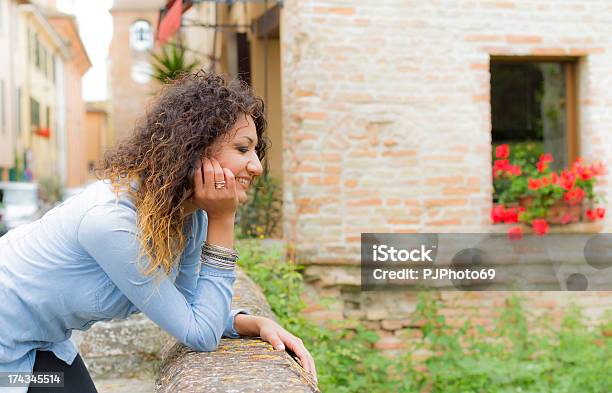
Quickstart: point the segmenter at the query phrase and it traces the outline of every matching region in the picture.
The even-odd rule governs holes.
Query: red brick
[[[306,112],[302,114],[302,118],[304,119],[313,120],[326,120],[328,116],[326,112]]]
[[[426,207],[431,207],[440,206],[444,207],[451,206],[464,206],[467,204],[467,200],[463,198],[450,198],[446,199],[442,198],[431,198],[424,201]]]
[[[414,157],[418,154],[416,150],[396,150],[394,151],[384,151],[382,154],[383,157]]]
[[[356,186],[358,182],[356,179],[348,179],[344,181],[344,185],[347,187],[352,188]]]
[[[314,10],[315,13],[324,14],[349,15],[354,15],[356,10],[352,7],[315,7]]]
[[[562,56],[567,54],[567,51],[563,48],[547,48],[541,47],[543,48],[534,48],[530,50],[530,54],[535,55],[543,55],[541,56],[549,55],[553,55]]]
[[[475,102],[488,102],[490,99],[490,94],[488,93],[484,93],[486,94],[476,94],[472,95],[472,100]]]
[[[606,49],[602,47],[581,48],[573,47],[569,50],[569,55],[581,55],[598,54],[605,53]]]
[[[488,71],[489,69],[489,63],[474,63],[470,64],[470,69],[475,70],[483,70]]]
[[[507,35],[505,40],[509,43],[514,44],[528,44],[541,43],[542,41],[542,37],[540,36],[528,35]]]
[[[315,173],[321,172],[321,168],[319,166],[308,164],[300,164],[293,170],[297,173],[312,172],[317,172]]]
[[[367,199],[361,199],[353,201],[348,201],[347,204],[349,206],[381,206],[383,201],[379,198],[369,198]]]

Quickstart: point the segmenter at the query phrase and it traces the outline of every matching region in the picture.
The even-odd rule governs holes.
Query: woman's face
[[[230,139],[222,139],[218,147],[215,148],[212,157],[218,161],[222,168],[227,168],[231,170],[235,177],[236,181],[236,187],[239,202],[243,203],[247,201],[247,191],[250,185],[254,182],[254,178],[262,174],[263,168],[255,150],[258,140],[255,124],[251,116],[250,115],[240,116],[233,129],[229,135]]]

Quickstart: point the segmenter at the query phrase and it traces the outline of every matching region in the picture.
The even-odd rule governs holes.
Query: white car
[[[3,205],[2,218],[2,223],[7,231],[20,225],[32,222],[40,217],[40,205],[38,197],[38,184],[26,182],[0,182],[0,201]]]

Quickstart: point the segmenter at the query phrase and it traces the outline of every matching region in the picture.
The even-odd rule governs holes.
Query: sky
[[[112,5],[112,0],[57,0],[57,8],[62,12],[75,15],[79,26],[80,35],[92,64],[92,68],[84,75],[83,82],[83,97],[85,101],[95,101],[106,100],[108,95],[107,90],[107,64],[108,48],[110,44],[112,36],[112,18],[109,10]]]

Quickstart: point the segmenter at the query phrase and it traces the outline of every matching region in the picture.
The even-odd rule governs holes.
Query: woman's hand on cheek
[[[301,339],[290,333],[275,322],[267,318],[262,317],[259,321],[259,336],[265,341],[269,343],[277,350],[284,350],[287,348],[294,352],[303,368],[314,376],[316,382],[317,378],[317,374],[314,359],[305,347]]]
[[[213,158],[203,158],[199,166],[196,162],[196,167],[194,173],[194,191],[192,197],[192,201],[197,207],[206,211],[209,218],[220,218],[233,217],[238,205],[238,200],[234,175],[228,168],[222,168],[217,160]],[[222,188],[215,188],[215,183],[224,181],[226,185]]]

